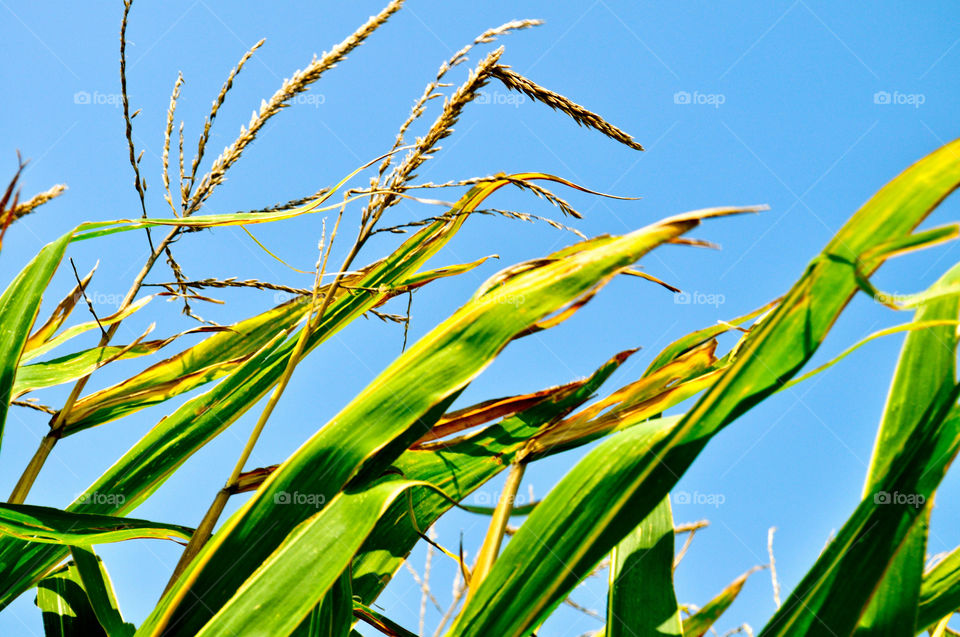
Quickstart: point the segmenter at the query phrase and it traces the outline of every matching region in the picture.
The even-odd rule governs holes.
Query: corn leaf
[[[639,525],[616,546],[611,555],[610,582],[608,596],[606,637],[632,637],[640,635],[685,637],[673,584],[674,540],[674,529],[669,497],[663,500]]]
[[[45,637],[108,637],[92,608],[75,563],[70,562],[39,582],[35,602],[41,611]]]
[[[606,463],[596,461],[586,476],[577,467],[556,488],[570,502],[546,506],[553,493],[539,505],[507,546],[492,571],[451,630],[451,635],[523,635],[539,623],[628,531],[637,525],[674,485],[714,434],[772,393],[808,361],[858,287],[857,275],[871,274],[883,261],[875,257],[865,269],[859,261],[860,254],[910,232],[960,183],[960,139],[938,149],[902,173],[867,202],[834,237],[772,313],[751,331],[732,365],[685,416],[681,424],[657,439],[656,435],[626,451],[628,461],[611,452]],[[582,486],[607,473],[619,488],[614,492],[606,488],[588,489]],[[937,428],[944,414],[930,414],[928,426]],[[627,430],[609,442],[638,434]],[[560,528],[564,536],[555,537]]]
[[[960,605],[960,548],[954,550],[924,573],[917,612],[917,621],[914,632],[918,633],[931,629],[941,618],[952,614]]]
[[[944,433],[960,428],[960,407],[951,407],[960,395],[960,386],[956,386],[950,394],[950,402],[946,407],[921,414],[913,436],[906,440],[895,456],[879,488],[865,498],[767,625],[760,635],[803,635],[829,631],[842,635],[852,634],[893,557],[905,542],[915,524],[925,525],[926,505],[957,450],[958,441],[956,436],[941,448],[937,446]]]
[[[510,465],[529,439],[545,425],[587,401],[632,352],[624,352],[612,358],[586,379],[566,386],[562,392],[551,393],[549,398],[526,410],[474,434],[427,448],[405,451],[392,467],[407,479],[426,482],[457,501],[462,501],[477,489]],[[383,515],[355,558],[353,568],[353,591],[364,603],[372,603],[421,537],[419,530],[427,528],[454,505],[434,489],[414,488],[409,501],[398,501]]]
[[[98,330],[102,327],[108,327],[132,315],[147,305],[154,297],[148,296],[140,299],[110,315],[99,319],[71,326],[55,336],[47,339],[33,347],[25,349],[20,363],[25,363],[38,358],[58,347],[76,336],[92,330]]]
[[[865,496],[876,492],[895,458],[895,451],[903,447],[905,439],[915,434],[914,426],[917,415],[939,407],[948,401],[956,376],[956,362],[958,338],[956,325],[946,325],[911,332],[906,336],[880,427],[865,486]],[[891,556],[891,563],[860,623],[858,634],[910,634],[915,627],[926,552],[927,531],[932,504],[932,498],[902,543],[897,553]],[[949,296],[935,296],[920,307],[913,322],[956,320],[960,314],[960,292]],[[931,292],[952,288],[960,279],[960,263],[930,287]],[[942,436],[956,436],[960,431],[943,430]]]
[[[105,514],[121,514],[133,510],[155,490],[196,451],[234,422],[279,380],[297,340],[281,331],[253,355],[242,362],[212,389],[186,403],[155,427],[69,507],[70,511]],[[457,232],[471,211],[475,210],[486,197],[514,179],[548,177],[540,174],[523,174],[477,186],[465,194],[447,216],[436,221],[411,237],[389,256],[370,266],[356,283],[364,292],[338,296],[327,309],[322,320],[308,340],[308,350],[316,347],[347,324],[384,300],[392,288],[407,281]],[[62,547],[27,545],[12,538],[0,538],[0,605],[0,609],[44,575],[67,553]],[[105,498],[91,498],[98,494],[108,494]]]
[[[116,419],[152,405],[168,400],[228,374],[277,334],[293,327],[304,317],[309,307],[304,298],[295,298],[263,313],[239,322],[166,360],[158,362],[142,372],[117,384],[79,399],[64,421],[64,436]],[[395,286],[384,288],[378,301],[379,305],[403,291],[416,288],[441,278],[463,273],[483,263],[482,259],[475,262],[426,271]],[[358,274],[346,276],[335,298],[356,293],[349,289],[355,283],[360,282],[368,268]],[[319,294],[329,293],[331,285],[320,287]]]
[[[652,452],[681,423],[681,417],[668,417],[639,422],[605,439],[569,471],[533,511],[503,550],[490,573],[465,607],[449,634],[454,635],[525,635],[567,596],[557,591],[569,591],[586,573],[579,574],[578,565],[586,562],[592,567],[643,520],[615,514],[625,510],[634,510],[646,493],[634,495],[629,488],[637,458]],[[517,587],[523,594],[519,596],[501,596],[497,591]],[[605,502],[604,508],[590,507],[594,497]]]
[[[110,580],[102,560],[91,550],[77,546],[71,546],[71,554],[82,584],[93,611],[101,625],[109,637],[128,637],[134,634],[136,628],[131,624],[124,622],[119,610]]]
[[[706,634],[714,624],[733,603],[742,590],[749,576],[762,567],[755,567],[740,576],[698,611],[683,621],[684,637],[701,637]]]
[[[345,579],[341,575],[348,569],[352,556],[392,501],[412,487],[425,485],[391,476],[378,483],[357,491],[349,491],[336,495],[328,505],[296,527],[293,531],[244,584],[196,634],[200,637],[219,635],[285,635],[294,630],[328,592],[335,591],[334,584]],[[337,626],[343,627],[342,615]],[[170,629],[177,630],[176,624],[171,624]]]
[[[43,294],[69,243],[69,237],[65,236],[45,246],[11,283],[0,297],[0,441],[2,441],[3,428],[11,399],[18,366],[31,329],[38,313]]]
[[[50,339],[63,324],[70,315],[82,296],[82,292],[90,282],[96,269],[96,265],[71,291],[68,295],[64,297],[44,323],[31,334],[25,345],[24,350],[28,351],[40,345]]]
[[[46,361],[22,366],[18,369],[12,396],[18,397],[30,392],[69,382],[85,376],[113,361],[140,357],[153,354],[180,335],[168,339],[148,341],[138,341],[126,346],[108,346],[92,348]]]
[[[66,419],[65,436],[90,427],[105,423],[166,400],[230,373],[284,330],[289,330],[303,318],[309,306],[298,299],[293,299],[254,317],[238,322],[171,357],[118,384],[93,393],[78,400]]]
[[[204,609],[219,609],[251,573],[253,565],[265,559],[308,513],[299,507],[278,508],[275,498],[278,493],[297,490],[332,496],[358,475],[377,476],[434,423],[430,420],[420,422],[444,400],[467,385],[514,336],[581,295],[612,274],[628,266],[650,249],[695,227],[703,217],[730,214],[743,209],[722,209],[684,215],[665,220],[602,245],[592,245],[564,258],[503,277],[489,295],[481,293],[410,348],[274,473],[240,511],[232,516],[188,568],[141,628],[142,634],[156,634],[172,626],[179,635],[196,631],[205,614],[194,609],[188,614],[181,602],[187,598],[204,600]],[[231,557],[243,545],[248,560],[240,565]],[[495,301],[503,297],[525,300],[519,306]]]
[[[84,546],[144,538],[169,539],[189,539],[192,529],[180,526],[160,524],[144,520],[90,514],[72,513],[49,507],[26,505],[0,504],[0,533],[35,542]]]
[[[354,622],[351,578],[349,568],[342,573],[333,586],[327,593],[321,603],[313,609],[305,620],[290,634],[294,637],[345,637],[351,633],[351,627]]]

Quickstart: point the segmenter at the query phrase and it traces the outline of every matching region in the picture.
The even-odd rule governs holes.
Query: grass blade
[[[39,582],[35,602],[41,611],[45,637],[108,637],[92,608],[75,563],[71,562]]]
[[[65,236],[45,246],[11,283],[0,297],[0,441],[2,441],[3,427],[11,399],[18,366],[31,329],[38,313],[43,294],[69,243],[69,237]]]
[[[663,500],[634,530],[617,545],[611,555],[610,582],[608,597],[606,637],[631,637],[643,635],[685,636],[673,584],[674,540],[674,529],[669,497]]]
[[[954,324],[910,332],[905,339],[879,430],[865,486],[865,496],[876,492],[895,459],[895,450],[902,448],[907,437],[915,434],[914,423],[916,416],[930,409],[937,409],[949,400],[956,373],[958,334]],[[924,512],[913,526],[896,554],[891,556],[891,563],[861,620],[859,634],[908,634],[915,628],[926,550],[927,531],[933,501],[924,504]],[[914,322],[935,321],[956,321],[960,315],[960,291],[950,296],[939,296],[923,304],[915,314]],[[960,282],[960,263],[930,287],[932,293]],[[959,432],[947,430],[942,434],[949,437]]]
[[[73,545],[71,552],[76,568],[92,609],[99,622],[109,637],[128,637],[134,634],[136,628],[131,624],[124,622],[119,610],[110,580],[102,561],[91,550]]]
[[[960,182],[960,139],[942,147],[904,171],[866,203],[831,240],[773,312],[751,331],[732,365],[685,416],[678,427],[622,451],[630,459],[627,467],[616,452],[591,469],[618,475],[620,489],[613,495],[604,488],[591,495],[576,483],[591,480],[575,467],[576,482],[565,479],[554,489],[580,503],[570,511],[559,505],[553,512],[544,499],[507,547],[472,603],[467,605],[451,635],[522,635],[539,623],[628,531],[640,522],[663,498],[717,432],[772,393],[808,361],[858,287],[857,274],[870,274],[883,262],[876,257],[864,271],[859,262],[860,255],[911,232]],[[937,427],[943,414],[930,414],[927,425]],[[630,434],[640,435],[629,430],[614,437],[609,444]],[[552,555],[544,554],[544,544],[553,547]],[[564,537],[555,537],[557,528],[564,528]],[[522,532],[528,525],[533,529],[528,536]]]
[[[249,627],[255,625],[258,635],[285,635],[293,631],[326,595],[337,590],[336,582],[349,584],[348,568],[353,554],[393,500],[412,487],[426,485],[392,477],[360,490],[340,493],[325,507],[295,528],[242,586],[197,633],[197,637],[250,634]],[[176,632],[180,628],[172,622],[167,630]],[[343,626],[343,615],[338,612],[339,626]],[[332,627],[334,619],[331,615],[328,625]]]
[[[741,592],[749,576],[763,567],[755,567],[742,575],[735,580],[703,607],[698,611],[683,621],[684,637],[703,637],[730,606]]]
[[[480,294],[400,356],[326,426],[276,471],[238,513],[229,519],[162,602],[141,630],[153,635],[172,625],[182,635],[195,630],[204,615],[195,610],[188,614],[182,603],[187,597],[204,599],[205,608],[218,609],[249,574],[251,566],[266,558],[291,528],[302,521],[306,512],[293,507],[278,510],[274,498],[280,492],[296,490],[327,494],[336,493],[357,475],[378,475],[425,432],[421,421],[444,400],[467,385],[514,336],[582,294],[607,277],[629,265],[652,248],[695,227],[704,216],[714,216],[742,210],[723,209],[675,217],[600,245],[592,245],[567,257],[502,278],[490,296]],[[521,307],[491,301],[495,294],[526,299]],[[249,561],[239,565],[230,556],[242,545]],[[232,566],[224,577],[222,564],[229,560]],[[252,545],[249,538],[256,536],[259,540]]]
[[[183,526],[160,524],[145,520],[91,514],[73,513],[42,506],[0,504],[0,533],[35,542],[84,546],[144,538],[167,539],[189,539],[192,530]]]

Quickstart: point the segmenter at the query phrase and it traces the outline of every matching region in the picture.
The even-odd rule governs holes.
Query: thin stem
[[[471,574],[468,601],[476,591],[480,584],[492,567],[499,554],[502,542],[517,493],[525,471],[525,463],[520,462],[512,465],[496,507],[491,518],[491,522]]]
[[[289,359],[283,374],[271,395],[244,447],[223,489],[218,492],[210,508],[193,534],[174,570],[165,591],[170,589],[193,559],[200,551],[209,539],[230,494],[235,486],[267,422],[286,387],[305,348],[306,342],[311,331],[312,311],[302,329],[294,350]],[[314,294],[314,305],[317,298]]]
[[[770,568],[773,592],[773,596],[775,604],[778,609],[781,607],[780,588],[777,576],[773,547],[773,543],[776,527],[771,527],[768,531],[768,553],[770,560],[769,564]]]
[[[169,591],[209,539],[230,494],[235,490],[242,472],[264,428],[281,396],[285,390],[296,366],[304,354],[309,337],[316,328],[313,313],[316,308],[322,279],[337,230],[344,212],[345,204],[341,209],[325,253],[322,239],[320,247],[321,258],[318,262],[310,309],[306,321],[281,377],[278,382],[247,441],[223,489],[217,493],[214,501],[192,536],[173,572],[164,592]],[[316,324],[328,305],[334,289],[324,296],[324,302],[318,313]]]
[[[226,487],[218,491],[213,502],[205,514],[201,522],[194,531],[188,544],[176,566],[163,592],[163,596],[169,591],[195,556],[212,536],[213,529],[222,513],[231,494],[230,490]]]
[[[134,0],[124,0],[124,8],[120,33],[120,73],[123,114],[125,125],[125,135],[128,145],[129,160],[135,175],[135,188],[140,200],[143,218],[147,217],[145,205],[145,183],[142,178],[139,169],[139,160],[136,154],[132,128],[132,117],[130,113],[126,71],[126,32],[129,14]],[[149,227],[145,228],[151,252],[155,250]]]

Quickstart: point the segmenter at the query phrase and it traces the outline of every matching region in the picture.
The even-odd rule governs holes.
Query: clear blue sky
[[[309,194],[390,147],[397,127],[442,60],[487,28],[515,18],[544,18],[545,26],[508,36],[503,60],[518,71],[606,116],[648,147],[645,153],[632,152],[538,104],[506,99],[503,87],[489,85],[489,103],[471,105],[442,152],[419,172],[431,182],[513,171],[549,171],[599,190],[643,197],[638,202],[613,202],[571,192],[569,198],[586,216],[575,226],[588,235],[625,232],[667,215],[704,206],[768,203],[769,213],[711,222],[696,233],[723,246],[722,252],[669,246],[645,259],[646,270],[694,293],[722,295],[723,304],[676,304],[670,293],[636,279],[616,281],[573,320],[547,334],[516,343],[467,391],[464,402],[541,388],[587,374],[617,350],[644,347],[612,380],[610,388],[634,380],[664,344],[693,329],[745,313],[782,294],[855,208],[908,164],[958,135],[960,32],[954,3],[833,3],[817,0],[758,2],[449,2],[409,0],[407,8],[311,90],[309,99],[274,118],[209,202],[208,212],[242,211]],[[677,573],[680,602],[702,605],[738,574],[766,560],[766,529],[777,526],[776,551],[784,594],[796,584],[857,503],[901,337],[873,343],[821,377],[766,401],[715,438],[677,488],[714,497],[721,505],[675,505],[676,522],[710,519]],[[64,181],[70,192],[9,231],[0,260],[0,281],[7,282],[40,247],[80,221],[139,216],[117,100],[120,3],[0,1],[0,76],[6,93],[0,127],[0,175],[13,173],[16,148],[32,160],[22,179],[24,196]],[[244,4],[203,0],[137,1],[130,16],[128,62],[136,139],[148,185],[148,211],[164,215],[159,161],[169,93],[179,70],[186,79],[178,110],[191,151],[211,101],[234,62],[262,36],[267,40],[235,84],[211,137],[212,155],[231,141],[264,96],[380,8],[381,1]],[[393,358],[400,349],[401,328],[360,320],[301,364],[251,461],[256,467],[281,461]],[[504,265],[542,255],[573,238],[546,226],[477,217],[435,263],[461,262],[498,252],[502,261],[416,294],[411,338],[419,337],[464,301],[480,281]],[[63,507],[175,405],[167,404],[62,441],[40,477],[28,502]],[[198,454],[135,515],[193,526],[227,476],[258,413],[256,409]],[[310,280],[271,260],[238,230],[188,234],[175,247],[188,276],[256,278],[307,286]],[[141,541],[101,547],[125,615],[138,623],[152,607],[180,551],[171,542]],[[123,294],[146,254],[144,236],[124,235],[70,248],[79,270],[102,261],[91,289],[103,314]],[[893,261],[876,277],[881,289],[902,293],[923,289],[960,257],[956,244]],[[865,334],[909,319],[863,298],[849,306],[813,363],[823,362]],[[1,490],[9,491],[46,427],[42,416],[14,409],[8,419],[0,464]],[[295,266],[311,268],[322,219],[313,216],[259,228],[258,237]],[[721,633],[746,621],[758,630],[774,610],[769,575],[756,574],[718,627]],[[952,475],[941,490],[930,536],[931,554],[960,545],[958,480]],[[419,595],[403,570],[380,601],[391,616],[416,630]],[[270,307],[273,295],[223,293],[227,306],[200,306],[200,314],[225,323]],[[475,552],[485,520],[458,513],[437,526],[440,541]],[[154,319],[167,331],[191,326],[175,305],[158,303],[123,326],[117,341],[129,341]],[[0,615],[0,634],[42,633],[31,592]],[[550,459],[526,474],[539,498],[583,452]],[[600,621],[563,608],[542,634],[572,636],[601,627]],[[494,205],[553,216],[559,213],[527,194],[501,191]],[[574,593],[577,603],[602,611],[605,583],[599,577]],[[434,557],[433,588],[442,603],[448,598],[453,566]],[[101,387],[143,366],[136,361],[96,375],[90,387]],[[928,223],[957,219],[957,201],[948,201]],[[436,212],[406,203],[393,212],[397,219]],[[393,238],[373,241],[363,256],[372,260],[390,247]],[[54,278],[54,293],[72,285],[68,266]],[[43,401],[59,405],[65,392],[52,390]],[[150,280],[170,280],[159,264]],[[427,627],[440,616],[428,605]]]

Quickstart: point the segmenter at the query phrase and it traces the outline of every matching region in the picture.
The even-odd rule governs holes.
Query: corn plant
[[[201,175],[210,131],[233,83],[260,43],[243,55],[214,101],[190,162],[184,159],[183,126],[174,126],[182,78],[173,87],[165,126],[162,183],[171,215],[148,216],[126,88],[124,36],[133,0],[125,0],[121,30],[121,84],[130,162],[141,210],[128,219],[87,221],[42,248],[0,295],[0,427],[10,408],[48,412],[50,427],[0,512],[0,608],[32,590],[48,635],[351,635],[359,622],[390,636],[414,634],[373,605],[413,549],[423,541],[457,564],[462,587],[436,634],[532,636],[578,584],[602,568],[610,569],[605,635],[704,635],[735,600],[753,568],[695,612],[677,601],[673,572],[699,526],[674,526],[669,492],[715,435],[764,399],[836,362],[800,374],[854,294],[889,300],[870,280],[886,259],[957,237],[957,224],[916,232],[917,227],[960,182],[960,140],[943,146],[898,175],[854,214],[783,296],[752,312],[675,338],[637,379],[611,390],[606,382],[634,351],[613,352],[585,379],[461,407],[458,397],[511,342],[567,321],[617,275],[632,275],[676,289],[633,266],[663,244],[698,245],[686,233],[723,216],[762,210],[762,206],[719,207],[675,215],[620,236],[584,237],[542,258],[507,267],[490,277],[464,305],[412,344],[286,459],[272,466],[250,467],[250,457],[300,361],[358,318],[372,315],[395,323],[410,320],[383,308],[390,300],[472,270],[484,261],[425,269],[472,215],[490,214],[571,229],[559,221],[483,207],[501,188],[516,187],[552,203],[565,217],[578,218],[577,210],[543,184],[569,187],[601,196],[561,177],[533,172],[465,179],[442,184],[417,183],[416,175],[488,82],[499,82],[628,147],[643,150],[634,138],[587,109],[502,65],[503,47],[491,51],[445,96],[448,74],[475,48],[538,22],[517,20],[485,32],[441,65],[385,154],[312,195],[247,213],[206,214],[205,203],[267,122],[384,24],[404,3],[394,0],[343,41],[290,77]],[[960,445],[957,372],[960,264],[925,291],[890,302],[891,309],[914,312],[914,319],[866,338],[906,332],[860,504],[759,634],[764,635],[945,634],[947,621],[960,605],[960,548],[925,570],[926,539],[935,492]],[[272,223],[327,212],[311,289],[260,280],[187,279],[173,254],[175,241],[195,229]],[[25,502],[57,441],[179,397],[185,398],[64,510]],[[76,286],[45,319],[38,316],[45,291],[74,243],[132,231],[146,231],[151,251],[117,312],[66,326],[85,299],[93,275],[75,272]],[[193,455],[266,397],[255,426],[224,486],[193,529],[130,516]],[[139,627],[124,620],[96,545],[146,538],[181,541],[185,546],[161,599]],[[151,302],[142,292],[160,259],[166,260],[173,280],[156,284],[201,323],[190,331],[114,344],[119,324]],[[287,292],[292,300],[227,326],[206,323],[194,311],[209,289],[249,288]],[[490,517],[488,532],[473,561],[433,538],[428,530],[442,515],[459,507]],[[540,501],[521,508],[513,504],[529,464],[592,443],[592,447]],[[440,212],[410,223],[386,226],[387,212],[404,198],[437,205],[415,193],[438,188],[468,189]],[[64,191],[59,186],[20,203],[16,174],[0,200],[0,242],[16,221]],[[121,382],[87,393],[90,376],[116,361],[143,357],[148,366]],[[398,247],[363,266],[358,261],[370,237],[380,231],[407,235]],[[470,507],[465,498],[503,472],[507,481],[495,507]],[[59,385],[72,387],[62,406],[50,407],[26,395]],[[358,217],[358,230],[341,264],[329,263],[333,246]],[[443,98],[426,133],[407,145],[405,135],[439,97]],[[163,359],[157,354],[186,333],[201,333],[202,340]],[[72,338],[99,329],[96,347],[70,351]],[[721,352],[718,336],[739,333],[735,345]],[[311,503],[289,502],[292,492],[316,495]],[[221,519],[232,498],[243,500],[236,513]],[[360,173],[370,177],[366,187],[348,186]],[[507,524],[518,513],[527,516],[517,529]],[[688,537],[678,556],[674,536]]]

